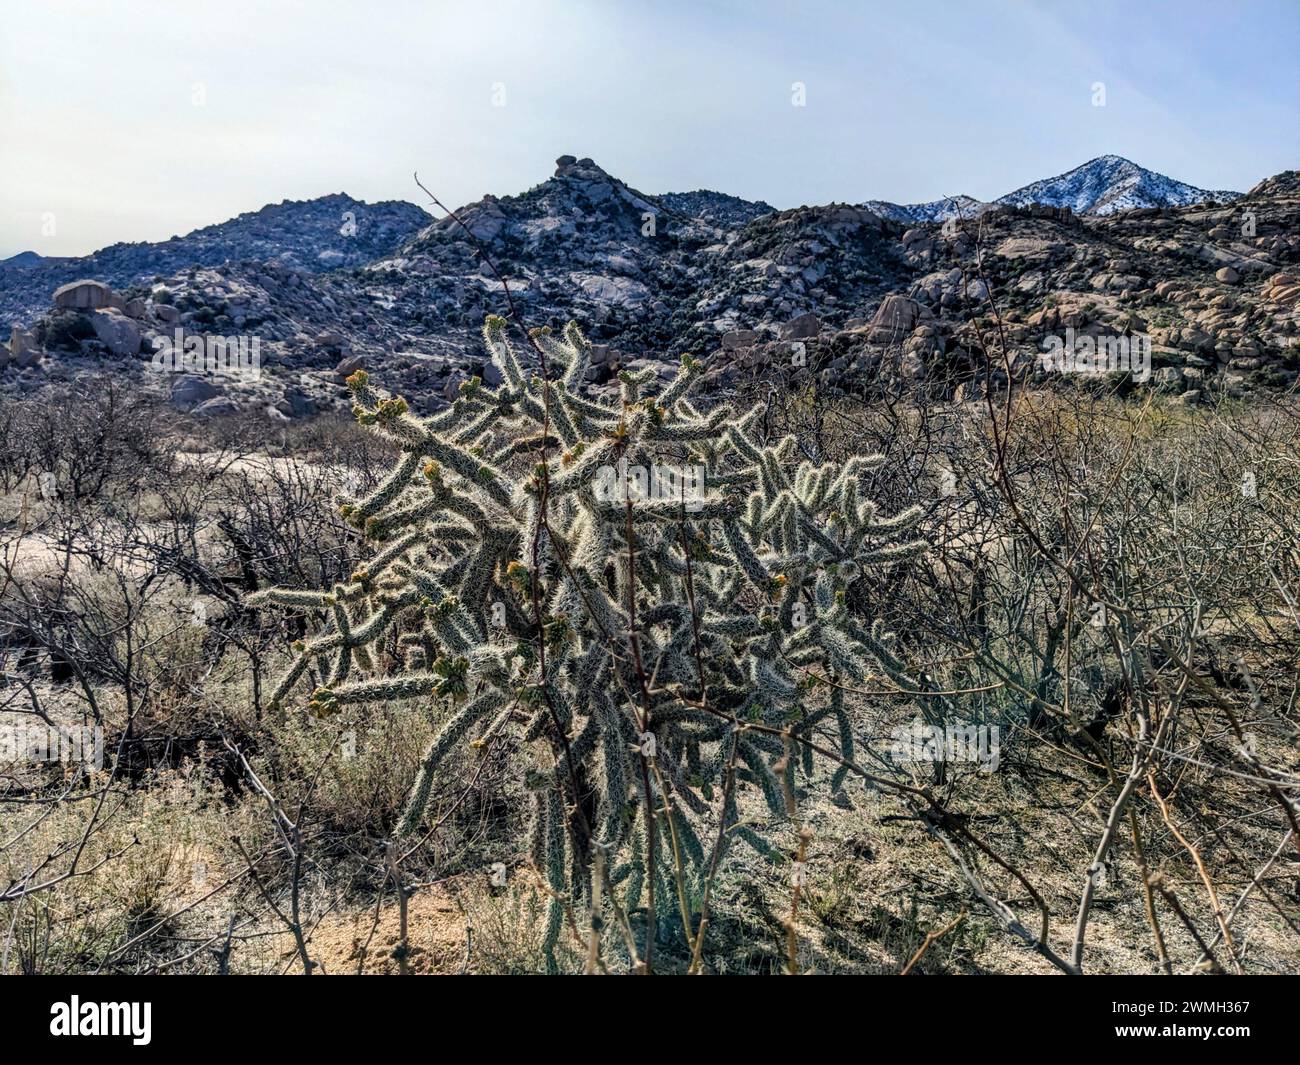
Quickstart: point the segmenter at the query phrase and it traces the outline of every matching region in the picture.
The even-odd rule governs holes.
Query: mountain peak
[[[1225,202],[1239,197],[1240,193],[1224,190],[1207,190],[1181,182],[1145,168],[1123,157],[1107,153],[1059,175],[1032,183],[999,198],[996,203],[1015,206],[1034,204],[1069,208],[1077,214],[1106,215],[1137,208],[1180,207],[1205,202]]]
[[[32,250],[26,250],[8,258],[0,260],[0,266],[9,267],[31,266],[41,263],[44,259],[44,257]]]
[[[609,174],[589,157],[578,158],[572,155],[562,155],[556,159],[555,178],[575,178],[581,180],[588,180],[599,177],[610,178]]]
[[[650,209],[649,197],[632,189],[622,181],[609,173],[588,157],[578,158],[572,155],[562,155],[556,159],[556,171],[548,184],[559,183],[570,188],[573,192],[583,194],[591,201],[598,203],[617,197],[642,209]]]
[[[1062,174],[1029,184],[995,200],[995,204],[1014,206],[1042,205],[1069,208],[1077,214],[1102,216],[1138,208],[1186,206],[1204,202],[1226,202],[1241,196],[1238,192],[1205,190],[1176,180],[1142,167],[1128,158],[1104,153]],[[898,204],[886,201],[868,200],[861,205],[881,216],[905,224],[941,222],[953,217],[972,217],[991,206],[970,196],[959,195],[917,204]]]

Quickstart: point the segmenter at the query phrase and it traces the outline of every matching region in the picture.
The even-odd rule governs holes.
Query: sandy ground
[[[374,908],[352,915],[330,915],[312,933],[309,949],[328,975],[398,975],[401,967],[394,953],[400,941],[399,906],[393,900],[380,907],[377,923]],[[450,975],[464,972],[467,958],[467,920],[450,889],[441,885],[432,885],[417,892],[408,902],[409,970],[411,975]]]

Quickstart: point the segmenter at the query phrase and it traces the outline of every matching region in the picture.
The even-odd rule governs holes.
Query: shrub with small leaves
[[[840,685],[864,681],[872,664],[910,687],[884,636],[854,616],[845,603],[847,584],[919,553],[924,543],[905,539],[920,518],[920,507],[886,518],[864,494],[865,475],[883,460],[861,456],[833,466],[801,461],[793,437],[765,445],[755,437],[762,410],[700,409],[687,398],[701,367],[687,356],[675,377],[654,395],[655,370],[621,374],[619,400],[601,403],[581,394],[592,349],[577,327],[531,334],[547,373],[529,375],[506,338],[504,320],[489,317],[483,337],[503,381],[495,390],[472,378],[449,409],[428,418],[415,417],[402,399],[380,395],[363,371],[348,379],[357,419],[400,444],[403,456],[367,499],[340,499],[340,513],[374,544],[374,554],[351,578],[327,591],[275,589],[255,594],[254,602],[316,612],[324,626],[300,648],[271,700],[286,709],[298,689],[312,689],[306,712],[323,718],[365,704],[420,699],[445,722],[428,749],[397,832],[419,832],[443,762],[501,742],[520,752],[519,774],[532,799],[531,858],[552,893],[545,945],[553,948],[567,913],[590,912],[593,897],[620,916],[646,907],[647,895],[690,936],[706,882],[734,839],[768,851],[759,821],[739,822],[744,791],[758,789],[775,825],[790,818],[795,773],[811,769],[810,760],[787,757],[790,738],[816,736],[851,760],[854,745]]]

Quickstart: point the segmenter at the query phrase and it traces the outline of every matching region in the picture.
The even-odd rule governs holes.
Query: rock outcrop
[[[1294,171],[1267,179],[1238,200],[1079,213],[1066,203],[984,204],[978,219],[898,220],[851,203],[778,210],[715,192],[648,195],[611,176],[590,159],[562,155],[551,178],[516,196],[489,196],[456,212],[463,223],[427,218],[397,239],[410,214],[395,214],[383,250],[347,269],[324,269],[319,256],[270,250],[290,239],[277,228],[304,205],[269,207],[272,236],[252,237],[244,215],[236,245],[268,255],[167,271],[173,250],[161,254],[148,283],[119,289],[114,275],[75,275],[22,342],[11,342],[0,386],[13,379],[17,361],[70,373],[118,358],[143,371],[157,345],[195,337],[259,344],[260,372],[229,375],[220,391],[234,406],[296,419],[347,401],[340,382],[361,366],[382,374],[420,410],[438,409],[455,396],[462,380],[496,373],[484,357],[480,331],[485,314],[513,309],[523,324],[561,329],[572,318],[582,323],[595,347],[584,385],[594,392],[612,388],[620,370],[652,367],[663,373],[685,353],[704,359],[706,380],[722,390],[759,375],[800,374],[844,391],[921,386],[948,397],[982,389],[993,309],[1021,372],[1031,373],[1050,338],[1067,330],[1089,339],[1140,334],[1150,339],[1151,387],[1205,394],[1289,386],[1300,372],[1300,181]],[[345,203],[328,198],[308,211],[318,227]],[[169,376],[141,379],[175,401]],[[186,410],[216,399],[181,394]],[[294,247],[322,247],[303,238]]]

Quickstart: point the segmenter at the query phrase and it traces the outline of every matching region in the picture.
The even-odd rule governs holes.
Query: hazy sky
[[[1241,190],[1300,161],[1300,1],[918,0],[872,3],[683,2],[326,0],[0,1],[0,258],[29,248],[44,254],[82,254],[118,240],[159,240],[273,202],[343,191],[362,199],[424,199],[410,179],[413,170],[449,204],[520,191],[550,177],[558,154],[589,156],[643,192],[713,188],[782,206],[875,198],[914,203],[960,192],[988,199],[1109,152],[1196,185]],[[806,85],[806,107],[791,105],[794,82]],[[1093,106],[1095,82],[1105,83],[1106,106]]]

